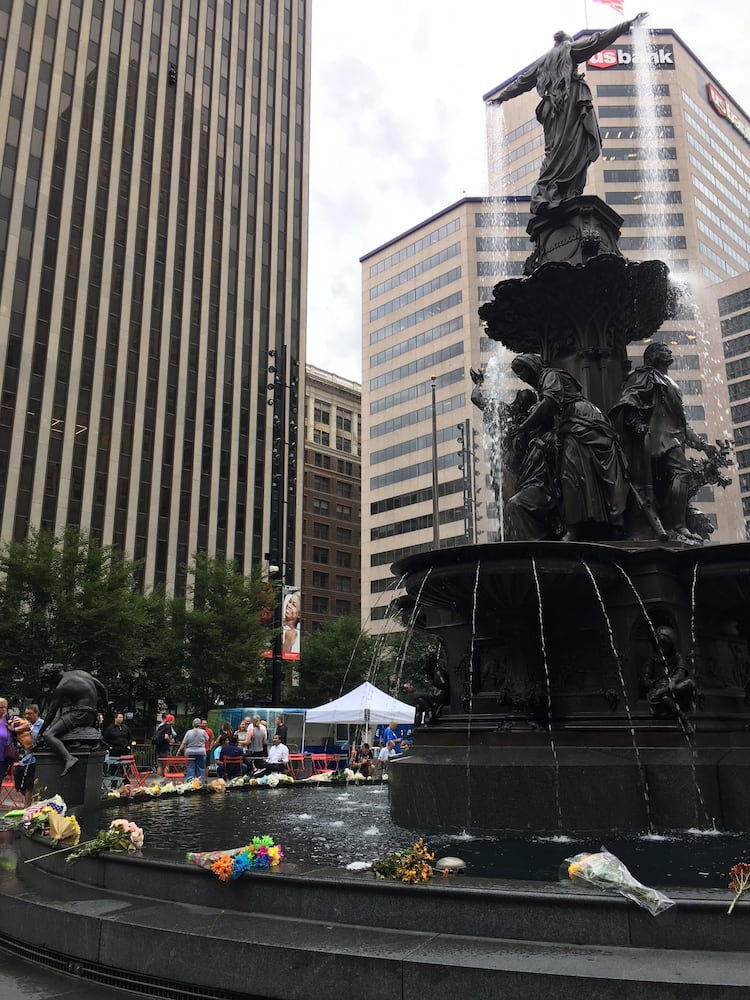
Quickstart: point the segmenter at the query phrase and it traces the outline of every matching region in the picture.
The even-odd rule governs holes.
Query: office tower
[[[481,415],[469,402],[473,385],[470,374],[501,348],[483,336],[475,310],[501,278],[521,275],[532,248],[527,235],[530,190],[537,177],[543,153],[543,135],[534,113],[539,97],[534,91],[488,111],[489,199],[466,198],[363,256],[363,618],[370,607],[375,621],[384,618],[393,585],[390,563],[408,554],[473,539],[490,542],[498,537],[498,523],[481,447],[468,455],[456,438],[469,420],[471,436],[481,431]],[[623,217],[620,249],[630,259],[663,258],[687,290],[679,313],[654,335],[672,344],[677,361],[671,372],[682,388],[690,421],[699,434],[736,438],[738,460],[743,463],[742,398],[750,399],[750,379],[741,380],[750,346],[741,336],[723,343],[719,323],[720,299],[737,304],[735,284],[747,290],[750,253],[750,128],[747,117],[672,30],[653,31],[649,41],[651,77],[643,83],[629,36],[598,57],[586,69],[603,135],[603,156],[590,169],[586,194],[597,195]],[[713,539],[730,542],[745,537],[738,485],[750,492],[750,482],[734,473],[730,489],[703,488],[696,500],[717,527]],[[436,424],[438,527],[434,525],[432,421]],[[653,93],[654,110],[647,115],[636,94]],[[629,356],[638,365],[647,340],[631,345]],[[479,477],[467,474],[466,459],[479,459]],[[730,368],[723,360],[725,350],[738,351]],[[508,400],[515,384],[508,378],[503,397]],[[732,317],[731,331],[750,328]],[[431,375],[436,376],[434,409],[431,403]],[[513,75],[524,68],[508,66]]]
[[[302,551],[303,631],[313,631],[332,618],[347,615],[359,619],[361,607],[361,386],[357,383],[307,364],[305,391],[303,544]]]
[[[59,532],[71,524],[143,561],[142,584],[184,590],[184,566],[198,549],[227,555],[244,571],[269,551],[272,446],[289,441],[286,427],[273,432],[268,351],[284,352],[288,369],[278,388],[290,393],[295,367],[304,363],[309,51],[309,5],[302,0],[25,0],[0,0],[0,303],[0,537],[7,542],[38,528]],[[287,503],[285,563],[291,573],[301,534],[295,497]]]

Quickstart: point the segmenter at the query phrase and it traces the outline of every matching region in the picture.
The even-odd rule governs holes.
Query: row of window
[[[370,404],[370,413],[375,414],[396,407],[425,395],[431,391],[431,379],[424,382],[412,385],[375,401]],[[437,377],[435,385],[437,390],[464,380],[464,368],[459,368]]]
[[[750,333],[746,335],[724,342],[723,347],[725,359],[750,352]],[[750,328],[750,313],[744,313],[746,325],[744,329]]]
[[[319,497],[313,496],[311,502],[312,511],[320,516],[334,516],[339,520],[348,521],[352,521],[354,512],[351,505],[342,504],[336,503],[333,507],[329,501]]]
[[[335,540],[341,545],[351,545],[353,536],[351,528],[343,528],[339,525],[332,526],[326,521],[313,521],[313,538],[317,538],[323,542],[327,542],[331,540],[331,527],[334,527]],[[351,553],[341,551],[336,553],[336,566],[351,566]]]
[[[347,499],[352,499],[355,488],[355,484],[338,480],[335,484],[335,491],[338,496]],[[330,478],[314,474],[313,479],[313,488],[321,492],[331,493],[331,482]]]
[[[370,311],[369,321],[374,322],[393,312],[401,309],[423,297],[431,294],[461,278],[462,270],[460,265],[433,279],[407,291],[395,299],[386,302]]]
[[[732,166],[750,183],[750,174],[742,170],[741,163],[750,171],[750,159],[743,152],[741,147],[729,141],[714,119],[707,114],[704,109],[694,102],[690,95],[683,90],[682,94],[683,104],[691,109],[699,120],[705,124],[707,130],[703,129],[691,116],[689,112],[683,112],[685,120],[708,144],[719,156]]]
[[[406,454],[410,454],[431,447],[434,440],[439,444],[455,438],[456,434],[455,425],[439,429],[435,438],[431,432],[420,437],[407,440],[373,452],[370,459],[370,465],[379,464],[393,460]]]
[[[348,454],[353,452],[353,443],[351,438],[346,436],[337,434],[335,437],[335,450]],[[323,431],[318,428],[314,428],[313,433],[313,443],[325,447],[331,447],[331,436],[329,432]],[[357,446],[357,455],[361,454],[361,447]]]
[[[373,299],[402,284],[413,279],[419,275],[440,265],[460,254],[461,245],[460,242],[453,244],[437,253],[376,285],[370,289],[369,298]]]
[[[370,488],[374,490],[432,473],[433,466],[432,459],[409,466],[393,470],[370,479]],[[459,465],[460,456],[456,454],[451,453],[438,457],[438,471]]]
[[[462,303],[462,292],[459,291],[435,302],[397,321],[371,333],[369,339],[370,344],[374,344],[395,335],[432,317],[453,308]]]
[[[316,614],[328,614],[331,609],[331,604],[328,597],[317,594],[313,594],[310,601],[311,613]],[[333,605],[333,609],[336,616],[348,616],[352,614],[352,602],[340,599],[336,599]],[[316,623],[313,623],[313,630],[315,630]]]
[[[457,316],[439,325],[379,352],[370,356],[370,367],[376,367],[443,337],[451,334],[463,328],[463,316]]]
[[[349,460],[336,459],[336,470],[339,474],[349,476],[359,475],[359,463],[355,463]],[[312,452],[312,464],[320,468],[332,470],[332,458],[330,454],[318,452]],[[306,451],[306,461],[310,463],[310,453]]]
[[[416,254],[460,229],[460,219],[455,219],[443,225],[403,248],[380,260],[369,267],[369,277],[374,277],[391,267]]]
[[[371,439],[392,433],[397,430],[423,422],[431,419],[433,411],[432,405],[428,405],[398,415],[371,427],[370,432]],[[466,398],[463,392],[445,399],[436,400],[434,411],[437,416],[456,409],[460,409],[465,406]]]
[[[392,522],[372,528],[370,535],[371,541],[378,541],[384,539],[433,527],[433,513],[428,513],[420,516],[397,522]],[[439,524],[456,523],[464,520],[466,516],[465,506],[440,510],[438,516]]]
[[[415,359],[408,363],[370,380],[370,390],[376,390],[395,381],[409,377],[426,368],[431,368],[448,360],[463,355],[464,351],[464,342],[460,341],[424,357]]]

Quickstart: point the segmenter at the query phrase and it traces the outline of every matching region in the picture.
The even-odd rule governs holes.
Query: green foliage
[[[185,664],[183,697],[204,718],[218,696],[230,702],[259,685],[263,670],[259,655],[269,642],[269,631],[259,620],[259,596],[263,591],[263,577],[259,567],[255,567],[248,578],[238,574],[234,563],[221,557],[198,552],[189,571],[193,578],[192,604],[184,609]]]
[[[291,707],[298,706],[312,707],[338,697],[368,678],[373,658],[374,640],[370,635],[362,630],[358,620],[350,616],[333,618],[320,629],[302,636],[299,667],[300,675],[300,687],[287,689],[286,703]]]
[[[122,708],[142,703],[149,719],[155,718],[159,698],[173,704],[185,700],[189,711],[205,715],[218,695],[232,700],[257,685],[262,672],[258,654],[270,643],[269,629],[258,621],[267,619],[268,585],[257,567],[246,578],[226,559],[197,554],[189,571],[193,582],[190,600],[167,597],[160,589],[145,596],[138,591],[135,565],[111,547],[101,547],[84,534],[69,528],[61,540],[46,532],[32,532],[25,541],[0,545],[0,692],[16,701],[46,701],[37,675],[42,662],[58,662],[93,673],[107,687],[110,702]]]
[[[61,540],[45,532],[33,532],[25,542],[11,542],[0,549],[0,573],[4,578],[0,593],[0,674],[14,693],[22,694],[26,699],[41,700],[42,694],[37,674],[41,663],[53,661],[93,672],[107,686],[134,662],[141,644],[142,602],[134,587],[134,566],[112,548],[99,546],[83,533],[68,528]]]

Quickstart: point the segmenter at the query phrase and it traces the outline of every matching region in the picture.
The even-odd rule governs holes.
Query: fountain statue
[[[493,96],[499,102],[536,86],[542,98],[536,113],[545,130],[545,153],[527,230],[532,248],[521,277],[501,279],[479,312],[486,334],[517,354],[511,368],[530,388],[508,405],[492,399],[481,372],[474,372],[472,400],[503,439],[492,441],[490,466],[497,497],[505,497],[504,540],[500,543],[441,549],[404,558],[393,569],[407,590],[398,603],[407,620],[439,640],[444,664],[439,712],[426,702],[411,754],[389,770],[392,817],[403,826],[494,831],[636,832],[713,825],[728,830],[746,829],[750,818],[750,789],[744,777],[750,762],[750,547],[745,543],[704,546],[713,525],[689,500],[707,482],[726,486],[730,443],[707,444],[689,427],[678,386],[667,373],[673,357],[667,346],[653,341],[632,373],[626,350],[628,343],[653,338],[664,321],[675,316],[680,296],[662,260],[627,261],[618,246],[622,218],[596,197],[583,194],[586,168],[599,154],[598,131],[587,87],[575,64],[643,19],[641,15],[606,32],[572,41],[564,32],[555,36],[555,48]],[[704,452],[702,460],[686,456],[687,448]]]
[[[69,805],[96,805],[101,797],[101,778],[105,751],[100,732],[96,726],[98,708],[107,708],[107,691],[100,681],[86,671],[78,669],[66,670],[61,663],[44,663],[39,670],[42,686],[54,688],[40,733],[38,746],[36,750],[38,786],[46,789],[49,794],[60,794]]]

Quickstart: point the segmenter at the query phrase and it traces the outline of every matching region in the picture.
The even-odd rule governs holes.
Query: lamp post
[[[274,380],[267,385],[271,394],[267,404],[273,407],[272,424],[270,523],[268,562],[270,575],[275,567],[278,573],[275,583],[272,657],[271,702],[277,708],[281,703],[282,667],[282,642],[284,583],[288,574],[293,572],[294,533],[288,531],[289,507],[296,494],[299,378],[299,363],[293,358],[287,383],[287,350],[285,344],[277,350],[269,350],[268,354],[271,361],[267,370]]]

